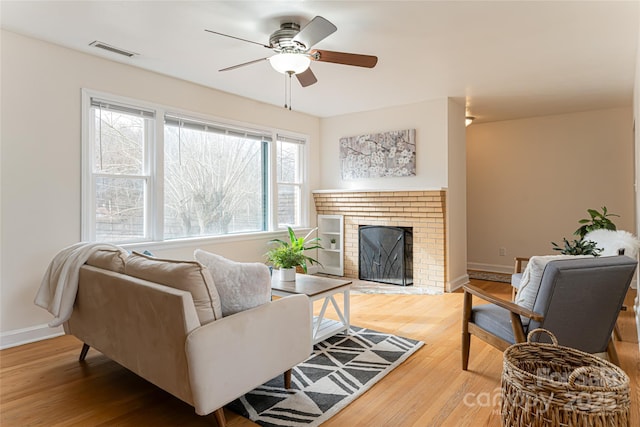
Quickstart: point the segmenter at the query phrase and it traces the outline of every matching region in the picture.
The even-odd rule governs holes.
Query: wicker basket
[[[502,425],[511,427],[572,426],[594,427],[629,426],[629,409],[630,401],[629,378],[620,368],[602,359],[578,350],[558,345],[556,337],[551,333],[543,329],[535,329],[528,334],[528,343],[521,343],[510,346],[504,353],[502,381]],[[532,343],[530,338],[537,333],[547,333],[554,344]]]

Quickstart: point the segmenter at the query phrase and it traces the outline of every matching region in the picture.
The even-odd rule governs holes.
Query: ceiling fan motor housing
[[[303,43],[292,40],[300,31],[300,25],[292,22],[287,23],[282,23],[279,30],[276,30],[270,37],[269,43],[271,47],[282,52],[300,53],[304,52],[308,49]]]

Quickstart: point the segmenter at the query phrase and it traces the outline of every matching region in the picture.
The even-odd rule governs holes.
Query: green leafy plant
[[[290,246],[280,246],[269,250],[266,255],[268,259],[273,265],[274,267],[281,268],[293,268],[299,265],[302,265],[304,260],[302,254],[292,251]]]
[[[551,242],[553,246],[553,250],[559,251],[563,254],[568,255],[591,255],[597,257],[604,249],[596,247],[596,242],[585,240],[574,240],[570,242],[565,238],[563,238],[564,246],[558,246],[555,242]]]
[[[335,238],[331,238],[330,241],[330,243],[334,244],[336,243],[336,239]]]
[[[578,221],[581,226],[573,234],[579,236],[579,240],[574,240],[570,243],[566,238],[562,238],[565,245],[561,246],[552,241],[553,249],[559,251],[563,254],[570,255],[587,255],[598,256],[604,250],[601,248],[597,248],[595,242],[584,240],[585,235],[591,231],[599,229],[616,230],[616,226],[608,217],[619,217],[619,215],[609,213],[606,206],[602,206],[602,213],[595,209],[586,209],[590,217]]]
[[[303,253],[306,251],[320,248],[324,248],[319,243],[321,239],[317,237],[311,237],[317,228],[312,229],[305,237],[297,237],[291,227],[287,227],[288,230],[289,242],[279,239],[272,239],[269,243],[276,246],[269,250],[266,254],[268,261],[278,268],[292,268],[300,265],[306,274],[307,272],[307,266],[316,263],[321,265],[317,260]]]
[[[599,229],[616,230],[616,226],[608,217],[619,217],[619,215],[608,213],[606,206],[602,206],[602,213],[594,209],[586,209],[590,217],[578,221],[581,226],[573,234],[583,239],[585,235],[591,231]]]

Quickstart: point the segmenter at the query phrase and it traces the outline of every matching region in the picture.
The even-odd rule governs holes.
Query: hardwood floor
[[[500,352],[472,337],[469,371],[465,372],[460,369],[460,324],[462,305],[462,293],[454,293],[437,296],[417,295],[385,295],[355,294],[351,296],[352,324],[425,341],[426,345],[367,392],[325,423],[322,427],[371,426],[500,426],[499,404],[502,358]],[[91,349],[84,364],[77,361],[82,345],[74,337],[65,336],[0,351],[0,423],[3,427],[40,425],[53,426],[87,426],[116,425],[120,426],[165,425],[200,426],[216,424],[210,419],[196,415],[193,408],[159,389]],[[622,367],[630,375],[632,386],[631,425],[640,425],[639,403],[640,363],[633,311],[621,312],[619,323],[623,339],[617,345]],[[474,280],[471,282],[508,299],[511,293],[507,284]],[[228,427],[256,426],[251,421],[225,410]],[[635,290],[627,298],[627,306],[632,307]]]

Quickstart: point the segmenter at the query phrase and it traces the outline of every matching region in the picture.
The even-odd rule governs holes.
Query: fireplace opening
[[[403,286],[413,285],[413,248],[412,227],[367,226],[359,226],[359,279]]]

